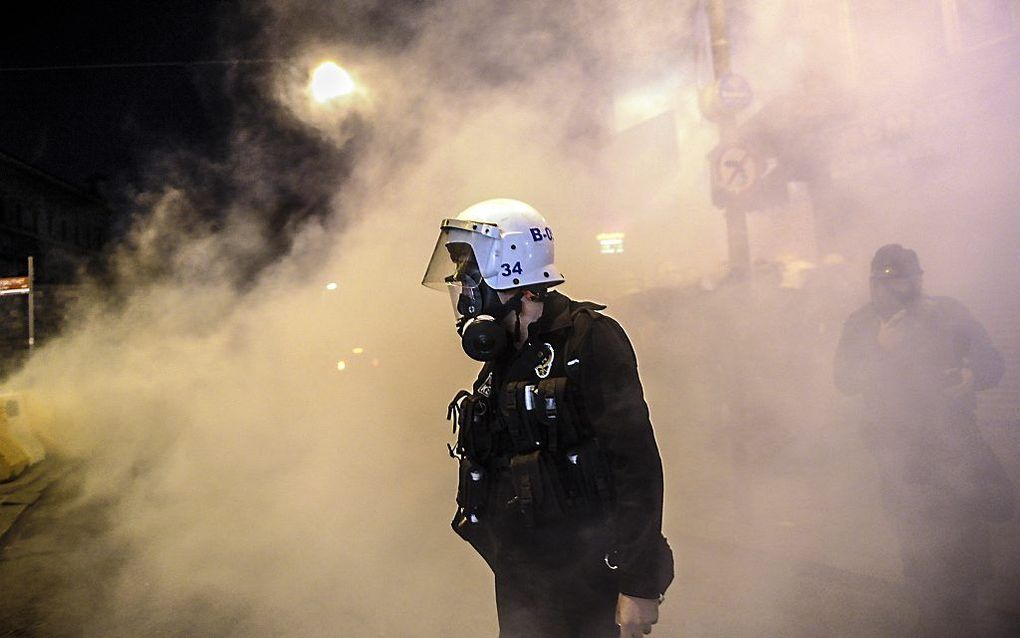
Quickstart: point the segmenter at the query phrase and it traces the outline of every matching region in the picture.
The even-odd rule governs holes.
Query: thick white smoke
[[[290,252],[239,289],[236,258],[257,253],[271,240],[253,223],[257,197],[231,208],[214,230],[196,217],[189,185],[152,194],[151,211],[117,259],[117,298],[95,285],[65,335],[42,348],[10,385],[31,391],[54,415],[42,433],[58,452],[87,461],[83,502],[108,507],[109,527],[89,544],[117,565],[103,574],[100,601],[80,614],[87,635],[376,636],[441,637],[495,635],[491,582],[483,563],[449,531],[456,473],[446,451],[446,401],[473,378],[474,366],[460,353],[447,299],[418,285],[441,219],[489,197],[517,197],[541,209],[557,232],[557,258],[572,297],[620,302],[611,308],[635,341],[667,471],[666,534],[678,550],[678,579],[656,634],[746,635],[787,622],[782,602],[798,595],[795,559],[894,583],[896,551],[876,507],[874,477],[849,425],[853,406],[834,397],[828,382],[835,331],[862,294],[863,264],[879,244],[897,240],[918,248],[933,277],[960,291],[975,280],[972,269],[950,276],[947,258],[958,247],[907,215],[878,225],[871,210],[839,234],[843,267],[809,304],[758,274],[750,299],[720,285],[726,262],[725,222],[709,200],[706,156],[715,143],[716,127],[697,112],[698,83],[706,80],[702,7],[692,2],[579,3],[530,0],[519,2],[438,2],[414,9],[369,2],[269,2],[264,13],[266,51],[312,64],[330,52],[366,87],[354,102],[325,108],[309,104],[302,73],[283,67],[261,98],[341,149],[357,136],[352,121],[371,130],[334,200],[335,217],[294,229]],[[734,14],[735,63],[754,79],[760,102],[794,91],[819,71],[814,50],[781,45],[796,3],[774,1]],[[756,216],[751,223],[756,257],[809,269],[823,263],[813,235]],[[824,21],[843,7],[833,0],[798,22],[810,41],[835,46]],[[398,43],[378,43],[357,33],[387,19],[400,23]],[[596,234],[626,232],[625,255],[600,255]],[[829,600],[806,625],[833,623],[839,602]],[[658,117],[618,131],[632,114],[627,104]],[[863,212],[890,192],[861,193],[854,210]],[[347,39],[332,40],[324,26],[343,21]],[[724,618],[716,596],[729,596]],[[976,247],[964,263],[980,265]]]

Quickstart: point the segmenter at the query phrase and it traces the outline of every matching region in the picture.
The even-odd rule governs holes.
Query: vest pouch
[[[469,458],[478,461],[484,461],[492,454],[493,436],[492,428],[494,420],[489,413],[489,405],[486,397],[479,395],[472,395],[463,400],[460,410],[460,429],[458,437],[458,445],[462,453]]]
[[[457,499],[457,504],[469,515],[479,515],[484,511],[488,497],[488,490],[489,482],[486,469],[467,458],[461,458],[460,465]]]
[[[455,533],[468,543],[491,565],[494,547],[490,527],[487,523],[486,505],[489,497],[490,481],[486,469],[466,458],[460,458],[457,501],[458,508],[450,525]]]
[[[545,426],[540,422],[537,409],[538,405],[538,398],[535,391],[537,386],[526,382],[516,382],[507,384],[500,396],[500,408],[506,420],[506,426],[515,454],[525,454],[547,445],[547,434]]]
[[[568,394],[568,379],[564,377],[546,379],[539,382],[535,392],[535,411],[537,419],[545,426],[549,449],[554,452],[560,449],[567,449],[577,444],[579,438],[576,414],[571,400],[567,398]]]
[[[554,460],[547,452],[539,450],[530,453],[514,456],[510,462],[510,471],[514,492],[514,497],[511,502],[525,527],[530,528],[547,526],[563,519],[566,514],[566,494],[561,482]]]
[[[572,509],[584,514],[597,514],[607,511],[611,506],[613,499],[611,476],[607,460],[594,439],[590,439],[565,452],[567,483],[567,488]]]

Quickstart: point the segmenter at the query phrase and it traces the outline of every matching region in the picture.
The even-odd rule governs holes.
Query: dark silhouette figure
[[[922,270],[915,252],[893,243],[877,250],[871,265],[871,301],[847,318],[835,357],[835,384],[844,394],[863,396],[862,433],[866,445],[873,453],[879,469],[884,507],[900,544],[904,580],[908,593],[920,610],[920,635],[989,635],[980,629],[975,604],[979,585],[992,577],[990,523],[1013,517],[1013,488],[988,445],[982,439],[975,416],[976,392],[996,385],[1004,372],[1003,360],[983,328],[962,304],[950,298],[926,296],[922,290]]]

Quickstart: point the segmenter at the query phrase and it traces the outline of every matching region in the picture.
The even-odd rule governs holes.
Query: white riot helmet
[[[542,215],[527,203],[511,199],[491,199],[476,204],[463,211],[454,219],[442,220],[440,237],[422,284],[437,289],[446,289],[446,277],[454,272],[448,266],[453,263],[447,245],[457,243],[469,245],[485,283],[495,291],[540,284],[549,287],[563,282],[564,278],[554,264],[554,243],[553,234]]]
[[[518,288],[532,287],[545,289],[565,281],[554,263],[554,245],[553,234],[541,214],[524,202],[511,199],[492,199],[478,203],[461,212],[456,218],[443,220],[438,241],[422,282],[427,287],[450,292],[457,318],[457,326],[469,355],[480,360],[490,360],[502,347],[500,340],[505,338],[495,324],[511,309],[519,311],[519,298],[515,308],[503,305],[494,292]],[[483,336],[480,340],[469,336],[469,332]]]

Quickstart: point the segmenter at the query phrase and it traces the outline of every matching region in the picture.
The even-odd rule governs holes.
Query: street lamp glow
[[[325,290],[333,291],[337,290],[338,286],[339,285],[335,282],[331,282],[326,284],[325,288],[327,289]]]
[[[325,103],[334,99],[346,96],[354,92],[357,87],[348,72],[333,62],[322,62],[312,73],[310,87],[313,98],[320,103]]]

